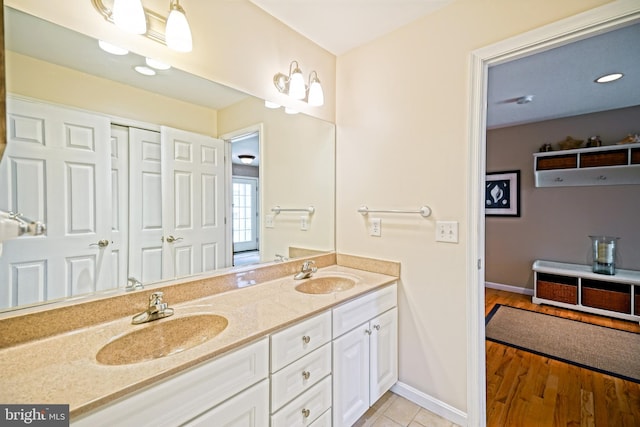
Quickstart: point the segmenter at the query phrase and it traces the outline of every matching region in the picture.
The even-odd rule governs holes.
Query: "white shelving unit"
[[[593,273],[591,266],[540,260],[536,260],[533,264],[534,278],[534,294],[532,301],[537,304],[546,304],[606,316],[635,321],[640,321],[640,271],[617,269],[615,275],[608,275]]]
[[[545,187],[640,184],[640,143],[634,143],[597,147],[537,153],[533,153],[534,161],[535,187]]]

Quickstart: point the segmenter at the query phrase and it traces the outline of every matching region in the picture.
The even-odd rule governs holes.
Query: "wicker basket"
[[[548,281],[538,279],[536,287],[536,293],[538,298],[546,299],[569,304],[577,304],[577,285],[567,284]]]
[[[630,293],[595,288],[584,286],[582,288],[582,305],[607,310],[631,314],[631,300]],[[636,308],[638,305],[638,300],[636,297]]]
[[[569,155],[561,155],[549,157],[537,157],[536,170],[570,169],[577,167],[577,154],[571,154]]]
[[[582,153],[580,159],[580,166],[585,168],[592,167],[627,165],[628,163],[628,150],[614,150],[616,151],[611,151],[599,153]]]

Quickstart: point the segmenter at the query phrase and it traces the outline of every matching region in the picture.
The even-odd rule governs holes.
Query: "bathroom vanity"
[[[3,401],[26,403],[69,403],[72,426],[119,425],[203,425],[290,426],[350,426],[397,380],[397,273],[387,274],[357,269],[357,257],[346,257],[351,267],[326,261],[336,254],[319,258],[319,270],[310,279],[294,280],[292,274],[302,261],[293,261],[242,272],[242,276],[267,274],[260,269],[276,268],[282,270],[282,276],[251,285],[173,304],[180,288],[164,288],[165,300],[175,311],[175,315],[141,325],[131,325],[131,315],[6,347],[0,350],[0,365],[6,368],[0,381]],[[214,336],[183,351],[172,348],[173,354],[141,358],[125,352],[110,362],[101,363],[96,356],[108,344],[122,339],[136,330],[160,331],[159,324],[205,318],[213,315],[226,319],[228,323]],[[171,333],[156,340],[145,338],[145,346],[163,346],[162,340],[173,340]],[[352,285],[330,290],[333,277]],[[312,291],[299,285],[320,278]],[[146,300],[151,289],[134,292]],[[182,337],[189,334],[188,328],[180,328]]]

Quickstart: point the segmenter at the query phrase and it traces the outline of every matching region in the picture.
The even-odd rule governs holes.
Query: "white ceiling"
[[[454,1],[452,0],[250,0],[255,4],[294,30],[335,55],[340,55],[356,47],[364,44],[405,25]]]

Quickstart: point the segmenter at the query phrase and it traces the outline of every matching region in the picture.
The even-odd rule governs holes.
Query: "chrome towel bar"
[[[282,208],[279,206],[276,206],[270,210],[276,214],[278,214],[281,212],[306,212],[312,215],[315,211],[315,209],[312,205],[306,208]]]
[[[419,214],[425,218],[431,215],[431,209],[427,206],[422,206],[417,210],[410,210],[388,209],[371,209],[366,206],[361,206],[357,211],[364,216],[370,213],[389,213],[412,214]]]

